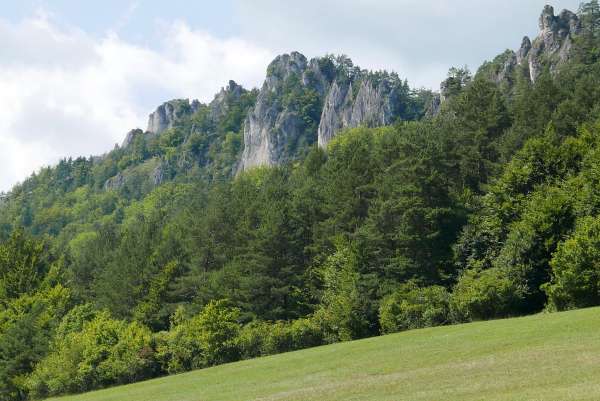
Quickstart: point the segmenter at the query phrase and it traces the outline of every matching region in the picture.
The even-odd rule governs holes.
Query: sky
[[[2,0],[0,11],[0,191],[6,191],[41,167],[54,164],[61,158],[104,154],[122,141],[128,131],[135,127],[146,128],[148,114],[160,104],[172,98],[188,98],[208,102],[231,78],[247,88],[261,86],[268,63],[278,54],[299,51],[310,58],[330,53],[348,55],[362,68],[395,70],[413,86],[436,89],[450,67],[468,65],[472,70],[506,49],[517,49],[524,35],[537,36],[538,18],[547,0],[227,0],[212,1],[202,0],[109,0],[97,1],[65,0]],[[580,0],[554,0],[556,14],[564,8],[576,11]]]

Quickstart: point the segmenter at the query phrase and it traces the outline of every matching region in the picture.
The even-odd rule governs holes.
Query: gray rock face
[[[104,184],[104,190],[107,191],[118,190],[124,186],[125,182],[125,177],[119,172],[118,174],[113,177],[109,178]]]
[[[564,9],[558,16],[554,16],[554,10],[552,6],[546,5],[543,10],[539,20],[540,33],[532,42],[528,37],[524,37],[520,48],[507,59],[502,69],[496,72],[492,79],[498,83],[507,82],[518,66],[526,70],[530,81],[534,83],[543,70],[544,66],[548,66],[552,72],[569,59],[570,51],[572,47],[573,37],[581,32],[581,23],[577,14]]]
[[[237,100],[246,92],[244,88],[240,85],[238,85],[234,80],[230,80],[226,88],[221,88],[220,92],[216,95],[209,105],[211,117],[212,121],[216,121],[227,113],[229,106],[227,100],[228,97],[232,97],[233,99]],[[195,113],[199,107],[199,105],[194,109],[194,105],[191,106]]]
[[[362,125],[372,127],[389,124],[403,112],[401,104],[409,88],[394,74],[382,73],[378,74],[360,70],[347,59],[337,60],[338,64],[327,58],[307,60],[302,54],[294,52],[279,56],[269,65],[265,81],[259,93],[255,107],[249,114],[244,124],[244,149],[240,164],[239,170],[244,170],[255,166],[280,164],[294,157],[294,151],[298,143],[311,144],[316,142],[323,147],[342,129],[356,127]],[[314,119],[315,124],[307,127],[306,118],[299,109],[289,105],[297,101],[299,97],[288,88],[296,84],[318,97],[320,106]]]
[[[342,129],[350,126],[352,120],[354,99],[353,98],[353,89],[351,83],[346,86],[341,86],[336,82],[334,82],[325,100],[318,131],[318,142],[319,146],[323,147]]]
[[[392,122],[395,116],[393,108],[394,89],[389,87],[384,80],[377,84],[366,78],[360,84],[356,97],[353,96],[352,84],[340,87],[338,83],[334,82],[326,97],[318,131],[318,145],[324,148],[332,138],[342,129],[363,126],[372,127],[388,125]]]
[[[199,102],[195,100],[190,103],[189,99],[174,99],[159,106],[154,112],[149,115],[148,126],[146,131],[151,134],[157,135],[168,129],[172,128],[176,122],[185,116],[193,114],[197,111],[200,106]]]
[[[144,132],[140,129],[134,129],[130,131],[129,131],[126,136],[121,146],[123,148],[127,147],[131,144],[132,144],[136,137],[141,136],[139,135],[144,135]]]
[[[554,9],[550,6],[546,6],[543,11],[539,21],[540,33],[533,42],[529,51],[522,47],[518,52],[527,55],[527,59],[531,81],[534,82],[541,73],[545,57],[550,61],[550,65],[551,71],[569,59],[569,54],[572,44],[572,36],[580,33],[581,25],[578,16],[574,13],[565,9],[557,16],[554,15]]]
[[[239,169],[243,170],[262,165],[274,165],[286,161],[289,157],[289,153],[284,149],[298,140],[304,133],[303,121],[297,112],[283,102],[282,98],[286,86],[292,80],[297,80],[302,87],[312,89],[318,93],[323,90],[323,76],[316,63],[308,63],[306,57],[296,51],[290,54],[280,55],[269,65],[265,81],[259,93],[255,107],[251,110],[244,123],[244,149]]]

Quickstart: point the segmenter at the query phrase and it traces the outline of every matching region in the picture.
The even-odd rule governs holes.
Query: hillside
[[[131,385],[53,400],[70,401],[154,401],[315,400],[359,400],[363,401],[390,400],[432,401],[444,400],[461,401],[513,401],[522,400],[553,401],[596,400],[600,398],[600,388],[596,380],[600,372],[600,308],[561,313],[420,330],[316,348],[226,365]]]
[[[130,130],[123,143],[103,156],[65,160],[39,171],[0,197],[0,401],[21,401],[77,393],[281,353],[415,329],[600,306],[600,4],[592,0],[575,12],[544,7],[539,20],[539,35],[524,39],[517,51],[507,50],[472,73],[468,68],[451,68],[438,93],[416,89],[394,72],[361,70],[347,56],[326,56],[309,59],[297,52],[280,55],[269,64],[262,87],[248,90],[231,81],[207,104],[180,98],[167,101],[150,114],[147,128]]]

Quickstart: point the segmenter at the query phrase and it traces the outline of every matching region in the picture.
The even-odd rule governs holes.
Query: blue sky
[[[93,34],[102,36],[106,31],[117,29],[126,39],[142,43],[148,43],[156,33],[155,24],[179,19],[220,35],[231,35],[236,33],[235,24],[230,19],[235,10],[232,0],[206,1],[175,0],[161,1],[137,0],[111,0],[93,1],[71,0],[19,0],[10,2],[2,7],[6,17],[16,22],[30,16],[37,10],[42,9],[55,16],[57,21],[61,23],[80,27]]]
[[[6,190],[42,166],[56,163],[61,157],[102,154],[121,141],[127,131],[135,127],[145,128],[148,114],[159,104],[172,98],[197,98],[206,103],[231,78],[247,87],[260,86],[268,63],[278,54],[297,50],[310,57],[331,53],[346,54],[363,68],[395,70],[412,84],[436,89],[450,66],[467,65],[473,69],[508,48],[517,49],[524,35],[536,36],[538,18],[546,0],[225,0],[218,1],[166,0],[79,1],[71,0],[5,0],[0,9],[0,189]],[[562,8],[577,9],[580,0],[556,0],[551,3],[558,13]]]

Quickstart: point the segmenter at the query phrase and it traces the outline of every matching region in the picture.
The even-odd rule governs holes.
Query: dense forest
[[[583,4],[578,14],[583,28],[573,39],[569,60],[554,69],[550,59],[533,82],[526,67],[517,66],[502,83],[490,77],[506,63],[505,53],[472,74],[465,68],[452,68],[444,84],[445,92],[439,111],[430,112],[431,92],[414,90],[392,73],[369,73],[369,79],[386,80],[401,89],[404,114],[392,126],[347,128],[322,149],[313,139],[297,146],[294,159],[279,165],[241,171],[236,167],[243,147],[243,121],[257,99],[257,90],[224,93],[219,114],[205,104],[193,112],[185,109],[176,125],[156,136],[133,132],[129,142],[100,157],[65,159],[55,166],[42,169],[0,197],[0,400],[24,400],[89,390],[264,355],[415,328],[600,305],[600,45],[600,9],[596,0]],[[311,133],[316,132],[316,97],[291,79],[281,102],[297,111]],[[334,75],[358,81],[366,76],[345,57],[328,56],[320,59]]]

